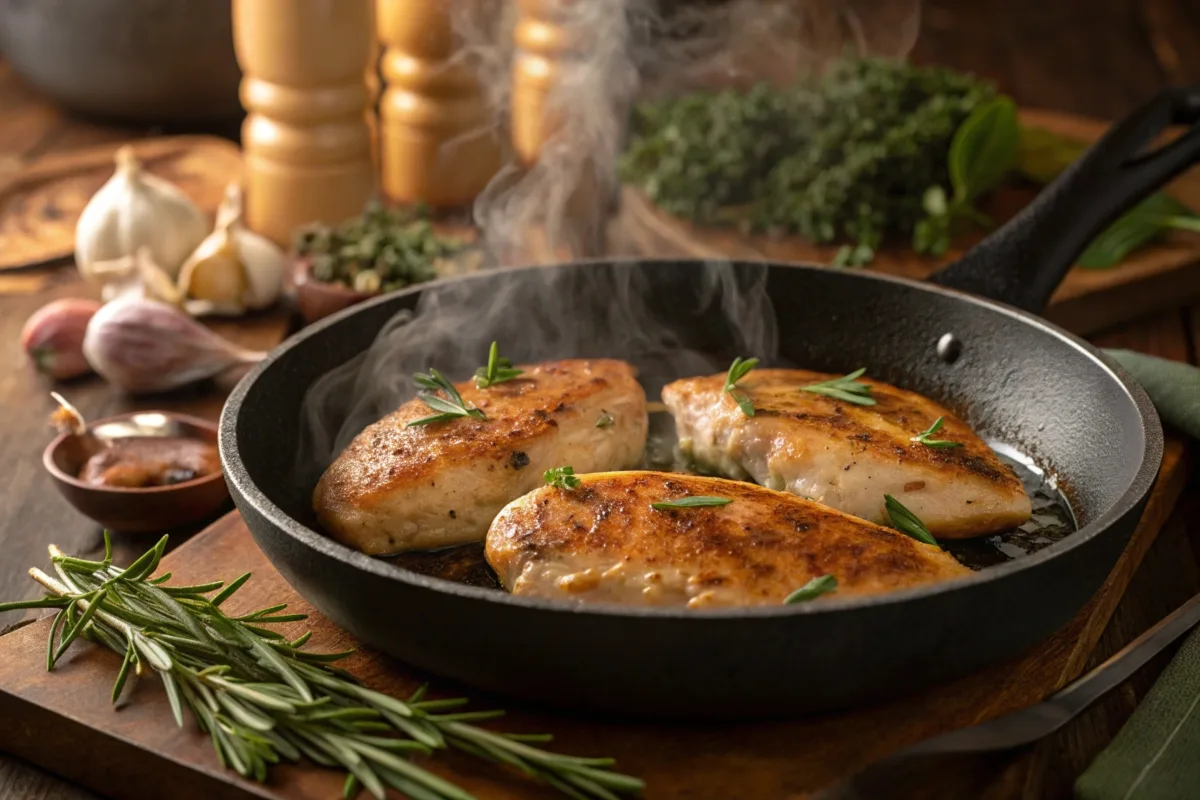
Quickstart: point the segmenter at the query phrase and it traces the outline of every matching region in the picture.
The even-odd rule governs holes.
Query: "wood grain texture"
[[[1023,656],[932,692],[864,711],[778,723],[713,726],[634,725],[519,712],[511,715],[506,726],[518,730],[551,729],[563,751],[615,756],[622,768],[649,781],[648,798],[790,797],[818,787],[895,749],[941,731],[982,721],[1040,700],[1076,676],[1090,656],[1118,601],[1177,500],[1185,475],[1182,446],[1174,440],[1169,444],[1158,484],[1128,548],[1097,596],[1065,627]],[[193,730],[174,730],[161,688],[150,681],[138,686],[131,702],[116,713],[108,706],[107,691],[119,658],[89,646],[77,647],[54,675],[42,672],[48,618],[0,638],[0,715],[17,724],[0,733],[0,747],[94,787],[99,775],[110,782],[113,797],[135,797],[176,786],[174,797],[237,797],[239,792],[274,798],[327,797],[337,790],[338,776],[303,765],[278,770],[276,781],[266,787],[253,786],[218,768],[206,737]],[[264,559],[236,514],[231,514],[168,556],[163,566],[184,583],[229,577],[249,569],[256,577],[229,605],[235,612],[286,600],[297,610],[311,612]],[[512,777],[456,758],[435,760],[436,769],[482,798],[551,797]],[[401,697],[419,685],[421,676],[381,655],[363,650],[346,666],[373,686]],[[341,649],[349,643],[347,635],[315,614],[304,627],[313,629],[315,646]],[[83,745],[81,756],[66,763],[54,759],[63,736]],[[180,783],[181,769],[192,770],[192,777]],[[137,784],[140,795],[121,788]],[[302,632],[299,626],[287,630],[291,637]]]
[[[1076,333],[1088,334],[1156,310],[1181,308],[1200,296],[1200,237],[1181,233],[1137,252],[1116,268],[1103,270],[1073,269],[1052,297],[1044,317]],[[660,257],[730,258],[830,264],[839,247],[814,245],[800,237],[744,233],[733,227],[703,226],[687,222],[657,208],[635,188],[624,187],[621,211],[610,232],[623,252]],[[959,257],[982,238],[982,231],[964,234],[944,257],[936,259],[919,256],[902,241],[880,250],[869,270],[921,280]],[[1106,123],[1056,112],[1022,111],[1022,122],[1084,141],[1094,141],[1106,131]],[[1029,188],[1005,187],[992,198],[986,211],[1000,222],[1009,218],[1034,196]],[[1167,191],[1192,207],[1200,208],[1200,170],[1192,170],[1173,182]]]
[[[0,171],[0,249],[0,270],[38,265],[70,257],[73,252],[76,223],[89,199],[114,173],[114,153],[124,142],[97,145],[48,156],[26,163],[5,181]],[[241,179],[241,155],[239,149],[231,143],[214,137],[193,136],[144,139],[132,143],[134,150],[149,172],[172,182],[194,200],[205,213],[213,214],[223,197],[227,183]]]

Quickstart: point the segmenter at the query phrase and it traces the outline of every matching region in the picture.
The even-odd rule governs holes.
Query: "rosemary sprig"
[[[476,387],[480,389],[487,388],[496,384],[512,380],[522,374],[523,370],[513,367],[510,360],[499,356],[497,342],[493,341],[490,346],[487,367],[481,367],[477,369],[474,377]]]
[[[651,507],[657,510],[682,509],[698,507],[718,507],[730,504],[732,500],[728,498],[709,496],[691,496],[674,500],[651,503]]]
[[[802,587],[793,591],[783,600],[784,604],[794,604],[809,601],[827,593],[836,591],[838,582],[835,576],[826,574],[812,579]]]
[[[578,488],[581,484],[580,480],[574,473],[573,467],[569,466],[563,466],[546,470],[543,474],[543,479],[546,484],[560,489],[571,490]]]
[[[856,380],[866,372],[865,368],[861,368],[844,376],[837,378],[804,386],[801,390],[826,396],[854,404],[866,406],[872,406],[876,404],[876,400],[871,396],[872,389],[870,385]]]
[[[346,797],[353,797],[361,787],[381,800],[389,786],[416,800],[472,800],[472,795],[408,760],[407,755],[454,749],[541,780],[574,800],[609,800],[643,789],[642,780],[610,771],[612,760],[561,755],[531,746],[550,737],[497,733],[471,723],[500,716],[502,711],[462,711],[465,698],[426,700],[424,686],[405,701],[371,690],[331,664],[351,653],[313,653],[302,649],[310,634],[291,640],[265,626],[305,618],[278,605],[240,616],[228,616],[219,607],[250,578],[248,573],[226,586],[219,582],[188,586],[168,586],[165,575],[150,579],[165,549],[167,536],[125,570],[114,566],[107,533],[102,562],[69,557],[50,546],[55,577],[34,568],[29,574],[49,592],[42,599],[0,604],[0,612],[28,608],[58,608],[48,646],[48,669],[81,636],[123,655],[112,696],[116,704],[131,674],[158,673],[177,724],[183,727],[185,708],[211,739],[220,762],[247,778],[265,782],[270,765],[304,757],[320,765],[347,770]]]
[[[939,547],[940,546],[923,522],[904,506],[893,496],[885,493],[885,508],[892,526],[897,530],[921,542]]]
[[[441,413],[409,422],[404,427],[421,426],[468,416],[480,419],[486,419],[484,412],[478,408],[468,407],[463,399],[452,383],[435,369],[431,368],[428,373],[418,373],[414,375],[414,381],[419,388],[418,397],[431,409]],[[445,399],[437,395],[438,390],[445,393]]]
[[[724,386],[723,391],[730,394],[746,416],[751,417],[755,416],[755,408],[752,402],[744,392],[736,389],[736,384],[759,363],[759,359],[755,358],[743,359],[737,356],[730,366]]]
[[[944,418],[939,416],[929,428],[915,436],[911,437],[910,441],[924,445],[931,448],[942,449],[962,447],[962,443],[949,440],[936,439],[930,438],[943,427],[944,422]]]

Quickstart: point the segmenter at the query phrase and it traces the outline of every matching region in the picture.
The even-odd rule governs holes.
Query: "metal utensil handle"
[[[1045,189],[1026,208],[957,261],[931,277],[932,282],[977,294],[1039,313],[1074,263],[1097,234],[1124,213],[1200,158],[1200,87],[1167,89],[1118,123]],[[1186,125],[1189,129],[1176,139],[1156,149],[1148,150],[1154,139],[1174,125]]]
[[[1071,711],[1071,717],[1079,714],[1098,699],[1125,681],[1170,644],[1187,633],[1200,622],[1200,594],[1198,594],[1104,662],[1054,695],[1049,700]]]

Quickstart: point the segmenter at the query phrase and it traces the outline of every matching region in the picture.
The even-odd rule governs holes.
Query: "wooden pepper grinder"
[[[571,0],[517,0],[518,18],[513,34],[515,47],[510,101],[512,143],[521,162],[529,167],[537,162],[543,146],[562,126],[551,112],[549,101],[555,86],[559,85],[566,71],[565,61],[577,47],[579,36],[569,27],[565,11]]]
[[[232,0],[235,51],[244,74],[240,95],[248,115],[243,126],[245,217],[249,227],[283,245],[289,244],[295,227],[315,222],[334,224],[361,213],[376,187],[370,132],[370,100],[366,77],[374,41],[374,0]]]
[[[500,152],[480,87],[469,65],[454,58],[457,44],[451,25],[448,0],[378,0],[379,35],[385,46],[381,68],[386,86],[380,105],[380,137],[381,183],[384,195],[391,201],[402,203],[422,202],[436,208],[451,208],[469,205],[500,169]]]

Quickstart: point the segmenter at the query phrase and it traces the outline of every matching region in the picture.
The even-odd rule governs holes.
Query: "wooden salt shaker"
[[[245,218],[249,227],[283,245],[289,244],[295,227],[314,222],[334,224],[360,213],[376,188],[370,129],[370,93],[366,81],[374,40],[374,0],[232,0],[235,51],[244,74],[240,95],[248,115],[243,127]]]
[[[435,208],[451,208],[469,205],[495,175],[500,167],[500,147],[491,131],[491,120],[475,75],[468,64],[454,58],[457,43],[451,27],[449,3],[444,0],[378,0],[379,35],[385,46],[381,67],[386,86],[380,104],[380,141],[381,183],[384,195],[391,201],[402,203],[423,202]]]

